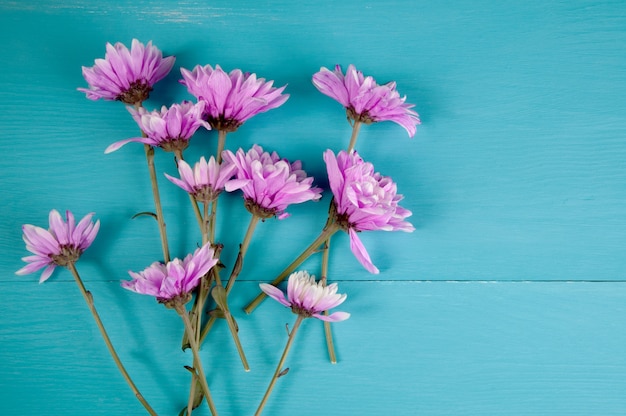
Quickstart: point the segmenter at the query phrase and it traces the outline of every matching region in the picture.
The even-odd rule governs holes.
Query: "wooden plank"
[[[305,322],[288,359],[289,374],[280,379],[264,413],[274,415],[327,413],[338,414],[519,415],[523,414],[618,415],[626,412],[626,360],[622,354],[625,337],[626,288],[623,283],[525,283],[371,282],[340,282],[340,289],[350,297],[340,309],[353,313],[350,320],[333,325],[340,360],[336,366],[327,363],[321,322],[311,319]],[[4,414],[86,414],[141,414],[141,408],[116,370],[74,285],[66,282],[37,283],[0,284],[7,300],[3,309],[0,389]],[[176,315],[151,299],[125,291],[115,282],[90,282],[96,304],[124,363],[144,394],[160,414],[173,414],[183,406],[189,381],[182,365],[189,364],[190,356],[179,351],[181,325]],[[284,324],[293,323],[295,315],[275,302],[266,302],[250,316],[238,309],[255,293],[256,284],[237,283],[231,301],[252,371],[244,373],[223,322],[219,323],[201,351],[220,414],[251,414],[262,397],[286,340]]]

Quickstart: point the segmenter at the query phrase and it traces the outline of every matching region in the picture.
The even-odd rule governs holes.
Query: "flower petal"
[[[313,314],[312,316],[323,321],[330,322],[336,322],[343,321],[349,318],[350,317],[350,313],[337,311],[329,315],[328,316],[322,313]]]
[[[377,274],[380,272],[374,265],[371,260],[368,253],[363,245],[354,229],[350,228],[349,230],[350,248],[353,253],[357,259],[370,273]]]
[[[284,294],[281,290],[274,286],[266,283],[259,284],[261,290],[273,299],[277,301],[283,305],[287,307],[291,307],[291,303],[285,299]]]

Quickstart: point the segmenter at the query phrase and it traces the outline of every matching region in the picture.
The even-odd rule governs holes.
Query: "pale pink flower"
[[[291,274],[288,280],[287,296],[279,289],[273,285],[262,283],[259,285],[262,291],[275,300],[287,307],[291,308],[293,312],[305,317],[314,317],[321,320],[331,322],[336,322],[345,320],[349,318],[351,314],[344,312],[335,312],[327,316],[323,312],[331,309],[343,303],[348,295],[337,293],[338,288],[336,283],[325,285],[321,282],[315,282],[315,276],[310,276],[307,271],[299,271]]]
[[[351,250],[356,257],[370,273],[379,273],[378,269],[374,266],[364,246],[358,237],[357,232],[362,231],[375,230],[412,232],[415,228],[404,219],[412,215],[411,211],[399,206],[403,196],[397,193],[397,187],[391,178],[375,172],[372,164],[364,161],[356,152],[348,153],[342,150],[336,157],[330,149],[324,153],[330,187],[334,197],[335,214],[336,222],[349,233]]]
[[[146,45],[133,38],[130,52],[121,42],[114,45],[107,43],[106,48],[106,54],[104,59],[96,59],[93,67],[82,67],[82,73],[90,88],[78,88],[79,91],[86,93],[88,99],[95,100],[101,99],[110,100],[118,100],[130,105],[139,104],[148,98],[154,84],[165,77],[174,65],[175,57],[163,58],[161,51],[150,42]]]
[[[291,204],[300,203],[321,198],[322,189],[312,186],[313,178],[307,176],[300,161],[292,163],[280,158],[276,152],[270,153],[264,152],[262,146],[255,145],[246,153],[240,148],[235,155],[230,151],[223,151],[224,160],[236,166],[235,178],[225,183],[225,189],[229,192],[239,189],[243,191],[247,209],[262,218],[277,216],[280,220],[290,215],[284,211]]]
[[[392,121],[403,127],[408,133],[410,138],[416,134],[416,125],[420,124],[419,115],[411,109],[415,105],[405,103],[406,97],[401,97],[396,89],[396,82],[390,82],[384,85],[378,85],[371,76],[365,77],[361,71],[357,71],[354,65],[349,65],[345,77],[340,66],[338,64],[333,72],[323,66],[313,77],[313,83],[319,91],[341,103],[347,109],[347,114],[350,119],[368,124],[373,122]]]
[[[210,65],[203,66],[198,65],[191,71],[181,68],[183,78],[180,82],[187,87],[189,92],[200,100],[206,102],[205,116],[210,125],[215,129],[230,132],[234,131],[244,122],[257,114],[279,107],[288,99],[289,94],[282,94],[285,86],[278,88],[272,87],[273,81],[266,82],[264,78],[257,78],[256,74],[243,73],[240,69],[233,70],[228,74],[218,65],[214,68]]]
[[[32,273],[45,267],[39,282],[44,282],[50,277],[56,266],[66,266],[77,261],[81,255],[93,242],[98,232],[100,224],[99,220],[94,223],[91,220],[93,213],[89,213],[76,224],[74,216],[70,211],[66,211],[66,221],[64,221],[58,211],[52,210],[49,214],[49,230],[28,224],[23,226],[23,238],[26,243],[26,249],[34,254],[21,259],[29,264],[18,270],[15,274],[22,275]]]
[[[225,184],[234,174],[236,169],[235,165],[228,163],[217,164],[215,159],[212,155],[208,162],[203,156],[195,165],[193,169],[185,161],[181,160],[178,163],[178,170],[180,175],[180,179],[171,176],[167,174],[164,175],[173,183],[183,189],[194,197],[198,202],[209,203],[215,200],[224,188]]]
[[[155,262],[144,270],[138,273],[128,271],[133,280],[121,282],[123,287],[137,293],[153,296],[161,303],[166,303],[173,300],[189,301],[191,293],[198,285],[201,278],[218,262],[210,243],[206,243],[203,247],[196,249],[194,253],[187,256],[182,260],[176,258],[166,264]]]
[[[119,141],[112,144],[106,149],[105,153],[113,152],[129,142],[138,142],[159,147],[167,151],[182,151],[187,147],[192,136],[201,126],[210,129],[210,127],[202,118],[205,103],[201,102],[195,104],[189,101],[184,101],[180,104],[174,104],[170,107],[162,106],[160,111],[156,110],[149,112],[143,107],[136,108],[126,107],[146,137],[136,137]]]

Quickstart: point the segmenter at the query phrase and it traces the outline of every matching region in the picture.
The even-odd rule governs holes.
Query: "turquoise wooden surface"
[[[351,131],[340,105],[316,91],[309,79],[322,66],[351,63],[380,82],[394,80],[424,121],[413,140],[392,122],[368,126],[359,137],[358,152],[396,180],[417,231],[413,233],[363,233],[362,238],[381,274],[369,275],[352,257],[345,234],[333,239],[330,276],[349,296],[343,309],[354,314],[348,321],[334,325],[340,364],[327,365],[320,322],[306,322],[288,361],[291,373],[280,381],[264,414],[535,415],[621,415],[626,413],[626,322],[626,221],[626,126],[626,6],[620,1],[523,2],[322,1],[311,4],[284,1],[264,2],[103,2],[75,1],[17,1],[0,3],[0,30],[5,48],[0,73],[1,164],[0,287],[4,295],[0,325],[0,409],[2,414],[143,414],[141,409],[115,368],[68,271],[59,270],[42,286],[35,276],[14,276],[25,253],[19,226],[28,223],[44,226],[50,209],[70,209],[79,215],[94,211],[102,223],[101,233],[78,265],[123,361],[158,414],[175,414],[184,404],[189,380],[182,367],[192,359],[178,348],[181,329],[176,315],[150,299],[124,291],[118,284],[129,269],[140,270],[161,256],[156,227],[149,219],[129,220],[134,213],[153,208],[141,145],[130,145],[108,156],[102,152],[110,143],[134,135],[137,127],[120,104],[88,101],[76,88],[86,86],[79,68],[104,55],[105,42],[152,41],[166,53],[178,56],[174,71],[154,88],[148,108],[191,98],[178,83],[179,68],[211,63],[251,71],[287,87],[291,97],[283,107],[253,118],[227,140],[232,150],[258,143],[291,159],[302,159],[306,170],[326,186],[322,151],[345,148]],[[260,282],[273,278],[320,230],[326,215],[328,192],[323,201],[292,208],[290,219],[260,223],[232,302],[253,371],[242,372],[224,325],[219,325],[202,351],[221,415],[251,415],[262,396],[286,339],[284,324],[295,318],[278,304],[266,302],[249,317],[239,310]],[[186,197],[163,180],[164,207],[173,253],[179,256],[193,249],[198,238]],[[218,229],[225,264],[232,264],[249,218],[238,195],[228,195],[221,206],[228,214]],[[206,131],[193,140],[188,158],[214,151],[215,135]],[[175,171],[171,156],[157,153],[158,173]],[[318,258],[306,263],[317,274]]]

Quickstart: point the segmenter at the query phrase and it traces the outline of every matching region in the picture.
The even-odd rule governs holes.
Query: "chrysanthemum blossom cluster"
[[[372,273],[379,273],[378,269],[374,266],[365,248],[359,238],[356,232],[369,230],[400,231],[411,232],[415,228],[405,219],[413,214],[398,204],[404,197],[397,193],[397,187],[391,178],[375,172],[372,164],[364,161],[356,152],[350,153],[342,151],[336,156],[331,150],[327,150],[324,154],[330,186],[334,199],[336,222],[349,233],[351,250],[364,267]]]
[[[145,45],[134,38],[130,49],[120,43],[106,45],[106,56],[81,70],[89,88],[78,88],[91,100],[115,100],[124,102],[143,135],[110,144],[105,153],[113,152],[129,142],[143,143],[151,181],[157,223],[161,240],[164,262],[155,262],[140,272],[129,271],[130,279],[120,283],[125,289],[154,297],[159,302],[176,310],[183,320],[186,334],[182,345],[189,345],[194,355],[192,385],[186,408],[179,413],[191,413],[196,404],[205,400],[212,414],[217,414],[198,352],[199,345],[218,317],[225,317],[245,370],[249,368],[227,300],[229,291],[240,272],[257,222],[271,217],[286,218],[289,205],[321,199],[322,191],[305,172],[300,161],[289,162],[255,144],[248,150],[224,151],[226,134],[235,131],[251,117],[282,105],[289,97],[284,87],[274,87],[272,82],[237,69],[227,73],[220,66],[198,65],[191,70],[181,68],[181,82],[198,101],[194,103],[187,101],[149,112],[143,106],[155,83],[164,78],[174,65],[175,57],[165,57],[150,41]],[[256,412],[261,413],[277,379],[288,372],[283,365],[301,322],[311,317],[325,321],[330,362],[336,362],[329,323],[349,319],[350,313],[328,311],[344,303],[347,295],[338,293],[337,283],[327,284],[330,237],[341,229],[349,234],[350,248],[360,263],[371,273],[379,273],[359,237],[359,232],[375,230],[412,232],[415,228],[406,220],[412,213],[399,205],[402,198],[391,178],[377,172],[353,150],[361,125],[388,120],[400,124],[412,138],[420,121],[418,115],[398,92],[394,81],[381,86],[350,64],[345,74],[339,65],[333,71],[323,67],[313,77],[313,85],[344,106],[353,130],[346,152],[325,151],[323,155],[333,198],[330,204],[328,220],[319,236],[272,282],[277,285],[289,276],[286,293],[271,284],[259,284],[263,292],[244,309],[249,313],[267,294],[298,315],[271,382]],[[31,255],[22,258],[27,264],[15,273],[22,275],[43,269],[40,282],[47,280],[58,265],[70,269],[97,323],[109,350],[136,397],[150,414],[156,414],[139,392],[118,357],[95,309],[92,296],[85,288],[74,264],[95,239],[101,223],[92,221],[93,213],[88,214],[77,223],[72,213],[67,211],[64,219],[55,209],[49,213],[49,230],[27,224],[23,226],[23,238]],[[174,152],[179,178],[165,174],[167,179],[188,193],[200,227],[202,246],[183,258],[170,259],[170,251],[154,161],[155,147]],[[245,207],[252,216],[225,288],[219,278],[221,244],[212,245],[218,213],[218,197],[222,191],[242,191]],[[193,167],[183,160],[183,152],[200,127],[217,131],[218,149],[213,156],[200,158]],[[319,282],[305,270],[292,273],[302,262],[321,249],[323,277]],[[218,307],[207,321],[202,318],[210,294]],[[196,302],[188,311],[186,303],[195,295]],[[203,392],[198,391],[196,383],[200,383]],[[204,203],[201,213],[197,202]]]
[[[257,78],[256,74],[243,73],[239,68],[227,73],[217,64],[214,69],[211,65],[198,65],[191,71],[181,68],[183,78],[180,82],[187,87],[188,91],[199,100],[206,102],[205,115],[206,119],[214,129],[229,132],[234,131],[247,120],[255,115],[280,106],[288,99],[289,94],[282,94],[285,86],[277,88],[273,87],[273,81],[267,81],[263,78]]]
[[[392,82],[379,86],[371,76],[365,77],[362,72],[357,70],[353,65],[349,65],[345,75],[343,74],[341,66],[337,65],[333,72],[323,66],[313,77],[313,83],[319,91],[341,103],[346,109],[348,117],[352,120],[367,124],[382,121],[392,121],[403,127],[412,138],[416,132],[416,125],[421,124],[418,114],[412,109],[414,105],[405,102],[406,97],[401,97],[396,89],[396,83]]]
[[[347,297],[347,294],[337,294],[338,288],[336,283],[325,285],[322,281],[316,282],[315,276],[311,275],[306,271],[299,271],[291,274],[289,277],[286,298],[282,291],[273,285],[262,283],[260,285],[261,290],[269,296],[283,305],[291,308],[294,313],[307,317],[314,317],[321,320],[331,322],[336,322],[345,320],[349,318],[351,314],[344,312],[337,312],[327,315],[322,313],[338,306],[344,302]]]
[[[178,171],[181,179],[165,174],[170,181],[192,195],[198,202],[209,203],[217,199],[219,195],[224,188],[226,182],[231,179],[235,172],[237,166],[227,163],[218,164],[212,155],[208,161],[203,157],[195,164],[193,169],[184,160],[178,161]]]
[[[94,100],[102,99],[109,100],[118,100],[130,105],[135,105],[139,104],[148,98],[154,84],[165,77],[174,65],[175,57],[169,57],[163,58],[162,52],[149,41],[146,45],[133,38],[130,51],[121,42],[114,45],[107,43],[106,48],[106,54],[104,59],[96,59],[94,67],[82,67],[82,73],[90,88],[78,88],[79,91],[86,93],[87,98]]]
[[[146,137],[137,137],[123,140],[113,143],[106,149],[105,153],[113,152],[129,142],[138,142],[158,147],[171,152],[182,151],[188,147],[189,141],[194,134],[201,126],[209,130],[210,126],[202,118],[205,102],[193,103],[189,101],[184,101],[180,104],[174,104],[169,107],[163,106],[160,111],[156,110],[149,112],[143,107],[136,108],[128,107],[130,113]]]
[[[191,293],[198,285],[201,279],[218,261],[209,242],[191,254],[187,255],[183,260],[177,258],[165,264],[159,262],[155,262],[139,273],[129,271],[132,280],[122,282],[123,287],[137,293],[153,296],[160,302],[167,304],[171,301],[180,301],[184,303],[191,298]]]
[[[26,249],[34,254],[21,259],[28,264],[15,273],[19,275],[29,274],[46,267],[40,278],[40,284],[50,277],[56,266],[67,266],[76,262],[82,254],[93,242],[98,232],[100,224],[99,220],[94,223],[91,220],[94,214],[90,212],[76,224],[74,216],[70,211],[66,211],[65,222],[58,211],[52,210],[49,214],[49,230],[29,224],[23,226],[23,238],[26,244]]]
[[[321,198],[322,189],[312,186],[313,178],[307,176],[300,161],[290,163],[286,160],[280,158],[276,152],[268,153],[259,145],[254,145],[247,153],[240,149],[235,154],[230,151],[223,151],[224,161],[236,166],[235,178],[225,183],[225,189],[230,192],[239,189],[243,191],[246,202],[246,206],[250,212],[264,218],[275,216],[280,219],[286,218],[289,214],[284,211],[291,204],[300,203]]]

